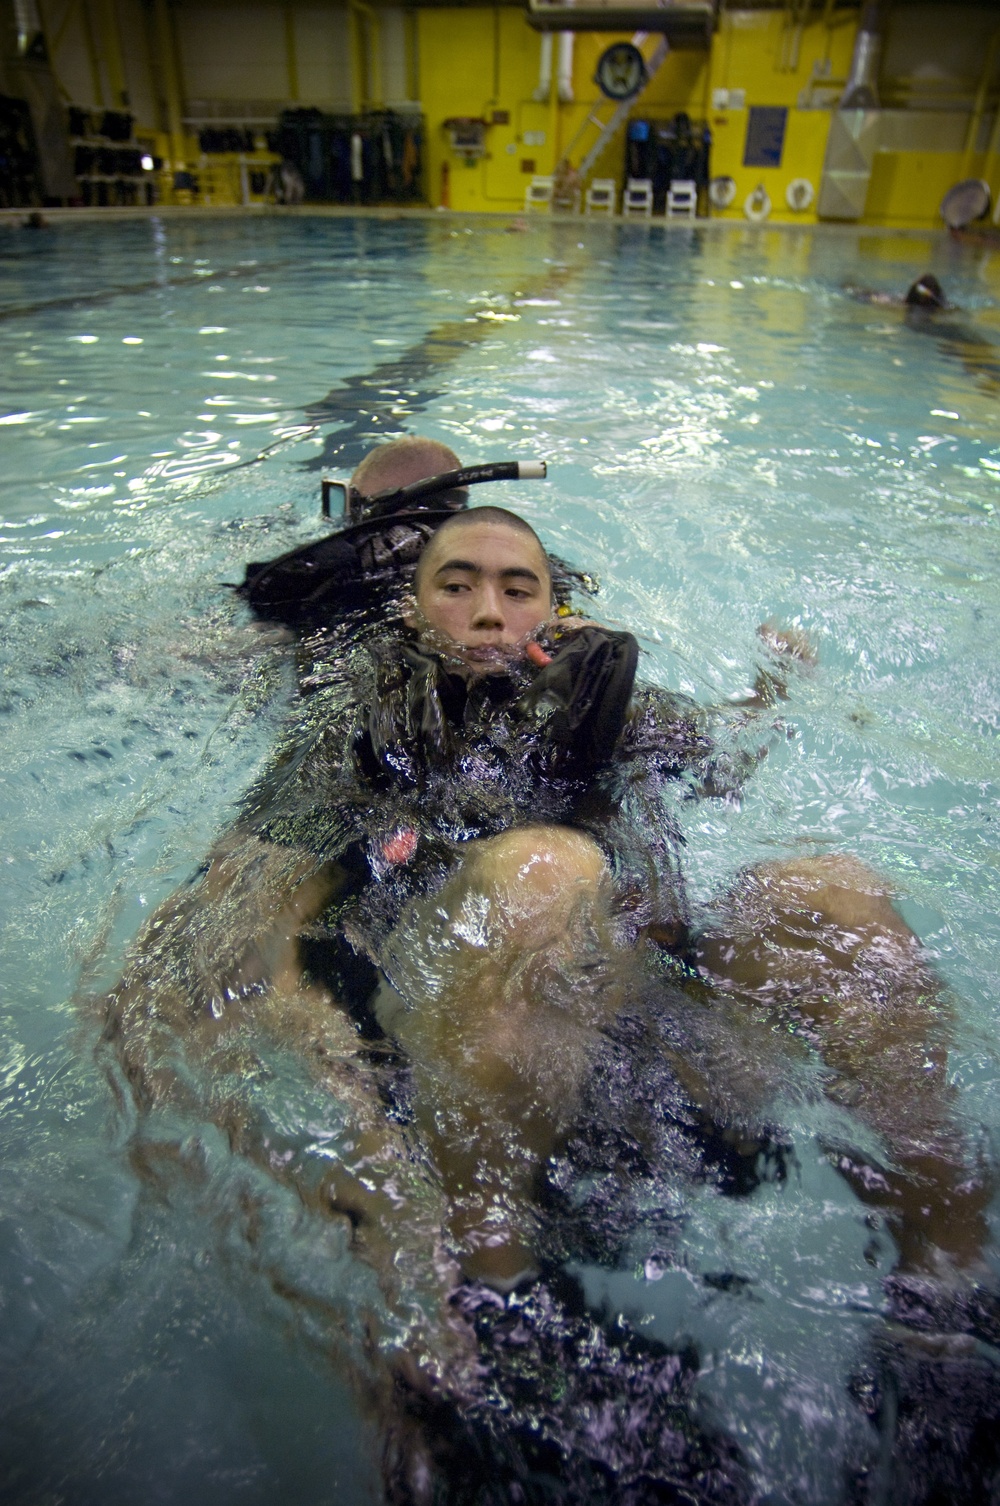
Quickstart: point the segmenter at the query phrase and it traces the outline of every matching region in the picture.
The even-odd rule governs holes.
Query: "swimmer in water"
[[[918,308],[926,310],[937,310],[949,307],[940,283],[933,274],[928,273],[921,276],[909,287],[903,301],[908,308]]]
[[[218,958],[209,958],[205,983],[223,1018],[256,990],[311,999],[323,1020],[337,1003],[333,969],[302,971],[299,933],[325,915],[327,931],[372,965],[369,1011],[415,1066],[417,1116],[453,1209],[448,1232],[464,1272],[504,1287],[532,1268],[529,1186],[559,1134],[586,1060],[586,1039],[614,1016],[648,936],[735,997],[766,1001],[792,1015],[838,1075],[832,1091],[887,1139],[904,1171],[886,1174],[874,1196],[866,1167],[852,1168],[860,1196],[886,1207],[908,1266],[919,1269],[945,1252],[960,1264],[974,1260],[983,1241],[983,1190],[955,1162],[942,1041],[929,1050],[943,1006],[916,939],[895,911],[887,886],[855,858],[824,856],[755,868],[717,907],[704,934],[693,938],[679,862],[679,835],[659,803],[659,790],[678,777],[713,782],[712,746],[694,705],[660,692],[630,698],[637,651],[629,636],[554,614],[548,557],[530,526],[514,515],[486,507],[460,513],[439,528],[423,551],[403,632],[377,659],[374,677],[346,709],[349,726],[326,725],[317,706],[312,741],[292,747],[249,799],[244,817],[210,862],[196,909],[225,915],[234,928]],[[592,949],[602,986],[587,993],[587,1020],[547,1006],[545,981],[572,968]],[[452,1092],[447,1131],[439,1132],[439,1097]],[[376,828],[354,836],[360,806]],[[476,1143],[474,1187],[462,1150]]]
[[[850,286],[844,290],[857,301],[878,306],[902,308],[906,327],[922,335],[932,335],[943,354],[961,363],[967,373],[976,379],[978,386],[994,395],[1000,391],[1000,348],[972,325],[947,316],[961,312],[957,306],[949,302],[939,281],[933,274],[927,273],[915,280],[903,296]]]
[[[863,1199],[886,1214],[909,1272],[974,1267],[983,1242],[987,1190],[966,1164],[946,1081],[942,999],[916,939],[894,909],[887,886],[857,859],[822,857],[762,865],[748,872],[694,935],[679,862],[680,835],[661,796],[678,781],[713,790],[723,779],[703,715],[685,698],[634,686],[635,640],[555,611],[547,554],[527,522],[498,508],[456,513],[425,546],[401,624],[378,648],[346,654],[341,677],[306,702],[307,726],[296,730],[193,886],[154,916],[108,1009],[108,1030],[141,1100],[175,1102],[191,1089],[176,1067],[178,1049],[223,1071],[254,1030],[297,1048],[350,1120],[350,1133],[319,1170],[250,1122],[238,1088],[211,1090],[207,1109],[239,1148],[294,1185],[310,1204],[350,1218],[361,1253],[378,1269],[390,1301],[409,1305],[414,1365],[440,1385],[475,1388],[475,1341],[451,1298],[470,1279],[504,1292],[536,1278],[541,1230],[536,1179],[578,1117],[594,1062],[652,952],[733,1004],[763,1008],[819,1049],[830,1067],[829,1094],[878,1131],[890,1152],[884,1167],[840,1149],[835,1161]],[[690,1097],[712,1113],[713,1083],[677,1063]],[[780,692],[780,670],[760,684],[761,704]],[[775,647],[802,657],[804,647],[776,637]]]
[[[935,274],[925,273],[915,280],[903,295],[878,291],[846,284],[844,291],[859,302],[888,307],[902,307],[908,310],[920,310],[931,313],[953,307],[947,301],[942,287]]]

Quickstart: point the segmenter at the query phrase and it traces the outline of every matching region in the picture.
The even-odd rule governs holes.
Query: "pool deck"
[[[49,208],[40,211],[49,224],[132,221],[151,218],[168,219],[196,219],[255,217],[322,218],[365,218],[384,221],[415,220],[469,220],[518,222],[518,226],[554,221],[579,227],[609,223],[639,225],[681,234],[693,230],[717,232],[727,230],[800,232],[804,230],[819,231],[826,235],[869,233],[904,238],[950,237],[946,226],[902,226],[849,222],[771,219],[757,223],[734,217],[667,220],[664,216],[583,215],[517,210],[477,212],[404,205],[362,206],[323,204],[305,204],[298,206],[261,204],[246,206],[177,205]],[[0,226],[20,227],[31,210],[27,208],[0,209]],[[971,230],[962,236],[996,243],[987,231]]]

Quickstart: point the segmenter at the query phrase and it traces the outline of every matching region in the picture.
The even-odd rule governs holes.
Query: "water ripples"
[[[951,1075],[995,1138],[995,1051],[1000,991],[1000,696],[995,649],[999,629],[997,259],[937,247],[962,329],[907,328],[900,311],[853,302],[844,283],[901,291],[923,267],[905,239],[730,231],[676,236],[643,227],[408,223],[299,220],[67,226],[40,242],[39,266],[11,257],[0,303],[0,530],[6,555],[0,591],[10,621],[4,650],[9,964],[2,1013],[11,1219],[21,1229],[17,1271],[47,1285],[41,1327],[93,1336],[101,1303],[86,1281],[140,1248],[134,1299],[119,1321],[106,1303],[103,1359],[89,1372],[105,1402],[115,1370],[144,1364],[134,1328],[210,1392],[196,1336],[185,1340],[163,1294],[175,1289],[206,1326],[204,1289],[227,1311],[227,1281],[193,1273],[207,1207],[239,1228],[247,1206],[262,1207],[261,1270],[291,1264],[303,1291],[357,1290],[336,1240],[311,1255],[312,1224],[246,1172],[237,1197],[227,1149],[207,1144],[201,1172],[188,1171],[192,1213],[131,1215],[137,1188],[107,1152],[103,1085],[67,1044],[78,975],[110,967],[152,906],[196,865],[272,742],[289,690],[280,650],[251,636],[220,583],[317,531],[316,459],[328,437],[411,427],[453,442],[469,463],[505,455],[550,460],[550,482],[496,494],[528,516],[562,554],[603,575],[602,612],[640,635],[647,675],[712,702],[749,688],[758,654],[757,625],[769,616],[801,625],[819,644],[818,670],[795,676],[782,730],[741,804],[686,807],[687,866],[696,900],[706,904],[744,863],[785,851],[857,851],[896,880],[962,1005]],[[715,1366],[704,1387],[776,1501],[839,1499],[822,1460],[863,1455],[866,1429],[842,1391],[879,1291],[857,1207],[815,1148],[816,1105],[792,1103],[785,1119],[803,1148],[796,1176],[745,1201],[693,1197],[685,1207],[684,1268],[644,1282],[630,1271],[584,1273],[590,1291],[670,1343],[691,1323]],[[39,1183],[64,1183],[90,1177],[95,1194],[60,1234],[37,1211]],[[700,1281],[722,1268],[746,1277],[745,1297]],[[150,1447],[174,1482],[166,1429]],[[367,372],[377,385],[342,396],[342,379]],[[282,1369],[260,1331],[246,1345]],[[656,1250],[636,1250],[636,1269],[658,1270]],[[245,1456],[242,1433],[226,1455],[234,1470]],[[29,1384],[47,1384],[44,1355]]]

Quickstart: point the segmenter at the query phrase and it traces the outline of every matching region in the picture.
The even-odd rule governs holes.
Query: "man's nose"
[[[490,584],[484,584],[477,593],[476,608],[472,624],[478,628],[502,627],[504,623],[503,598],[500,590]]]

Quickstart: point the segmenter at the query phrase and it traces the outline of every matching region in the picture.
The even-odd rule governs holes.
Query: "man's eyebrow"
[[[450,571],[458,570],[481,575],[482,569],[476,563],[460,559],[451,559],[443,563],[434,570],[435,576]],[[541,580],[538,574],[527,567],[519,566],[512,566],[497,572],[501,579],[517,578],[529,580],[540,586]]]

